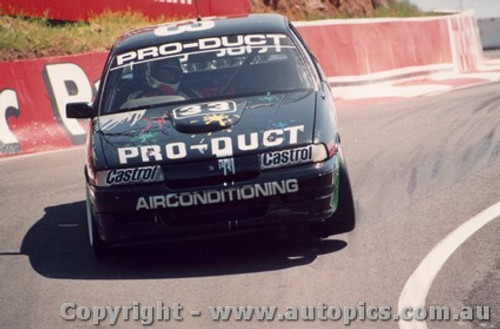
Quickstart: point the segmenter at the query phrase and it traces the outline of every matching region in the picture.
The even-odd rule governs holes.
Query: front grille
[[[243,221],[247,219],[264,216],[269,208],[270,201],[268,197],[267,199],[246,200],[242,201],[222,203],[215,205],[202,205],[176,209],[168,209],[161,212],[160,215],[163,222],[169,226],[174,227],[179,227],[222,223],[233,220]]]
[[[164,165],[163,168],[167,187],[171,189],[177,189],[198,187],[205,186],[221,185],[226,182],[234,182],[247,181],[257,178],[260,172],[258,157],[256,154],[226,159],[213,159],[183,164]]]
[[[168,178],[166,182],[167,187],[174,190],[178,189],[208,186],[222,185],[228,182],[233,182],[246,181],[254,179],[258,174],[257,170],[254,172],[250,172],[240,173],[233,175],[227,177],[222,175],[207,176],[201,177],[192,177],[172,178]]]

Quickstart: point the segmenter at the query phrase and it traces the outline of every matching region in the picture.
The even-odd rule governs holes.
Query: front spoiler
[[[224,189],[224,185],[172,190],[161,184],[138,185],[122,187],[102,188],[90,186],[90,200],[96,216],[96,221],[102,239],[113,243],[127,243],[137,241],[173,240],[207,236],[220,235],[277,227],[320,222],[331,216],[337,208],[334,203],[338,180],[338,157],[334,157],[322,163],[263,171],[258,178],[245,182],[238,182],[235,186],[243,186],[293,180],[297,182],[298,191],[290,193],[286,193],[246,200],[236,200],[210,205],[198,205],[187,207],[144,209],[137,210],[139,197],[147,200],[151,197],[211,190]]]

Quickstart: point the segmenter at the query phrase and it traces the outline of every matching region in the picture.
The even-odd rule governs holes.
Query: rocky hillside
[[[292,20],[300,20],[317,18],[336,17],[372,17],[376,7],[387,7],[390,0],[251,0],[252,12],[278,12],[285,15]]]

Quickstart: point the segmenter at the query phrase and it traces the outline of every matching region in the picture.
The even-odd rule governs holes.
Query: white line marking
[[[328,77],[328,81],[331,83],[361,83],[373,80],[390,79],[394,80],[398,78],[398,76],[411,75],[417,75],[428,76],[432,74],[431,72],[440,72],[447,71],[452,72],[454,69],[454,65],[451,63],[445,63],[443,64],[435,64],[415,66],[410,66],[402,68],[381,71],[373,73],[369,73],[365,74],[348,76],[340,76]],[[403,79],[408,79],[408,77],[404,78],[399,77],[399,81]]]
[[[496,218],[500,216],[500,202],[498,202],[467,221],[448,235],[434,247],[431,251],[422,261],[405,284],[398,303],[398,315],[404,307],[421,307],[425,306],[426,298],[431,285],[433,281],[446,261],[463,242],[484,226]],[[428,329],[425,321],[414,321],[405,321],[399,322],[399,329]]]
[[[71,151],[80,150],[85,148],[85,145],[81,145],[77,146],[73,146],[67,147],[60,149],[43,151],[23,154],[15,154],[4,156],[0,156],[0,163],[5,162],[16,160],[23,160],[23,159],[35,157],[60,153]]]
[[[394,86],[389,83],[381,83],[379,84],[375,84],[359,86],[341,87],[333,87],[333,93],[336,99],[351,100],[349,99],[384,98],[399,97],[412,98],[452,90],[452,86],[441,84],[424,84],[409,86]]]

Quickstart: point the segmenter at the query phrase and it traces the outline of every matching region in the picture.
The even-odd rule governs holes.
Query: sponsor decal
[[[258,99],[262,101],[264,101],[270,103],[274,103],[282,99],[281,98],[281,97],[275,95],[271,95],[269,92],[267,95],[259,97]]]
[[[283,150],[281,151],[269,152],[261,154],[261,169],[269,169],[299,164],[304,163],[308,163],[312,161],[312,145],[309,146],[298,148]]]
[[[164,195],[157,195],[146,197],[140,197],[137,202],[136,210],[150,210],[172,208],[187,207],[199,205],[208,205],[245,200],[255,199],[257,198],[295,193],[299,191],[299,187],[297,179],[290,179],[278,181],[268,182],[261,184],[250,184],[246,185],[201,191],[175,193],[171,193]]]
[[[278,122],[272,123],[271,127],[279,129],[283,129],[289,126],[290,126],[291,123],[295,122],[295,120],[291,120],[290,122]]]
[[[242,151],[249,151],[258,149],[260,147],[270,147],[282,145],[286,142],[291,145],[298,143],[298,133],[304,131],[304,125],[296,125],[287,127],[272,129],[261,132],[254,132],[247,134],[238,134],[236,138],[226,137],[215,137],[208,139],[205,143],[190,145],[183,142],[174,142],[163,145],[150,145],[123,147],[117,149],[120,164],[125,164],[134,159],[144,163],[148,163],[162,161],[166,159],[173,160],[182,159],[186,157],[189,150],[197,150],[201,153],[220,158],[232,157],[235,149]]]
[[[180,4],[183,5],[191,5],[193,4],[193,0],[153,0],[153,2],[162,3]]]
[[[136,183],[148,183],[158,181],[159,175],[162,175],[160,166],[149,166],[149,167],[118,169],[110,170],[106,172],[105,181],[105,185],[109,186]]]
[[[163,130],[163,128],[168,119],[168,113],[164,113],[161,117],[153,118],[144,118],[141,122],[147,123],[141,131],[143,133],[152,130]]]
[[[126,112],[108,115],[105,115],[98,117],[100,129],[105,130],[111,130],[116,127],[124,124],[129,123],[131,127],[135,125],[138,121],[142,119],[146,111],[147,110],[140,110],[138,111]]]
[[[203,117],[203,120],[206,125],[209,125],[215,123],[222,127],[224,127],[230,124],[230,118],[225,114],[212,114]]]
[[[131,139],[132,142],[141,145],[148,145],[154,143],[156,143],[158,138],[159,133],[157,132],[147,131],[149,132],[140,133],[140,134],[133,137]]]
[[[224,159],[219,159],[218,162],[218,166],[219,170],[222,170],[224,174],[224,176],[227,176],[229,173],[236,174],[234,158],[228,158]]]
[[[255,109],[268,108],[273,106],[275,104],[269,103],[254,103],[256,104],[251,104],[247,106],[247,109],[253,110]]]
[[[255,98],[249,100],[249,102],[247,106],[248,109],[256,109],[273,107],[274,106],[281,101],[284,97],[285,96],[279,95],[272,95],[271,92],[267,92],[266,95]]]
[[[20,148],[20,144],[18,139],[11,130],[9,126],[8,121],[9,117],[19,117],[20,113],[19,105],[17,95],[15,91],[7,89],[0,92],[0,155],[7,154],[14,154],[19,152]]]
[[[169,118],[168,111],[157,117],[145,117],[146,110],[139,110],[137,111],[126,112],[100,116],[97,119],[99,124],[99,128],[104,131],[127,131],[136,130],[132,128],[137,128],[142,133],[153,131],[162,131]]]
[[[288,38],[283,34],[249,34],[247,35],[239,35],[201,38],[199,39],[174,42],[151,46],[127,52],[117,55],[112,70],[117,69],[130,64],[149,61],[159,58],[178,57],[183,55],[187,56],[191,53],[197,53],[218,51],[217,57],[232,56],[240,56],[246,53],[252,53],[255,47],[259,53],[264,53],[268,52],[269,48],[273,48],[276,52],[281,52],[282,48],[295,48],[294,46],[282,44]],[[167,33],[169,26],[164,28],[163,33]],[[193,25],[185,25],[185,28]],[[182,25],[177,28],[181,29]]]
[[[58,64],[49,64],[45,65],[42,73],[55,119],[68,136],[73,144],[84,144],[86,137],[86,131],[77,119],[71,119],[66,117],[66,106],[68,103],[85,102],[90,102],[93,97],[93,92],[92,87],[84,70],[74,63],[62,63]]]

